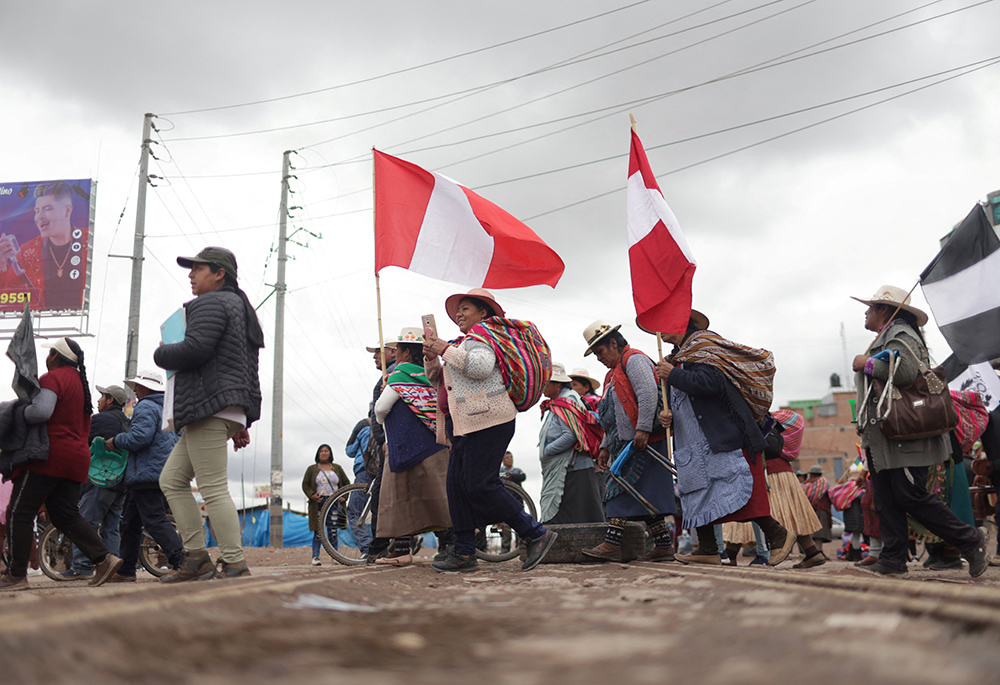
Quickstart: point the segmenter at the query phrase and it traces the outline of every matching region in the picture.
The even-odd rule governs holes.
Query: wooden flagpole
[[[387,374],[386,358],[382,322],[382,313],[380,291],[380,276],[376,265],[375,275],[377,310],[377,317],[381,363],[381,368],[383,381],[385,381]],[[377,234],[376,230],[377,222],[376,216],[377,210],[375,182],[375,147],[372,148],[373,158],[372,172],[373,178],[373,235],[376,241],[376,252],[377,250]]]
[[[665,410],[669,406],[668,399],[666,381],[661,379],[659,383]],[[673,462],[672,432],[672,428],[666,430],[666,437],[669,459]],[[662,336],[660,331],[655,332],[657,343],[659,361],[663,362]],[[631,130],[637,134],[637,119],[630,113]],[[658,415],[655,420],[659,420]]]

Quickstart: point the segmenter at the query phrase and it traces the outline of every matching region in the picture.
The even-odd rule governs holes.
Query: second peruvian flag
[[[648,330],[664,333],[685,333],[690,315],[692,298],[692,283],[696,263],[675,216],[667,204],[652,172],[641,142],[633,129],[631,136],[631,146],[627,190],[627,226],[633,297],[639,324]]]

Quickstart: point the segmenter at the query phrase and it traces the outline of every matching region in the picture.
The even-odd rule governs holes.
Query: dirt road
[[[139,583],[90,589],[82,583],[59,583],[32,577],[32,591],[0,597],[0,683],[298,683],[321,682],[382,683],[606,683],[610,685],[656,683],[744,684],[794,682],[909,683],[1000,682],[1000,569],[991,568],[983,578],[972,582],[964,571],[931,572],[913,567],[907,580],[876,578],[839,561],[806,572],[780,569],[701,569],[670,564],[545,565],[523,574],[517,562],[486,564],[475,574],[440,575],[428,568],[426,558],[407,568],[307,566],[307,550],[252,551],[253,578],[165,587],[141,574]],[[375,609],[366,613],[292,607],[308,594]]]

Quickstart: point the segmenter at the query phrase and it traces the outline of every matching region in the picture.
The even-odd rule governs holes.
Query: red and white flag
[[[511,288],[545,284],[555,287],[565,268],[561,258],[529,228],[504,210],[443,175],[427,171],[408,162],[374,150],[375,220],[375,273],[387,266],[397,266],[434,278],[473,287]]]
[[[631,136],[631,148],[627,189],[627,227],[633,294],[638,323],[648,330],[664,333],[685,333],[690,315],[692,296],[692,280],[697,265],[675,216],[665,201],[651,170],[645,152],[634,129]]]

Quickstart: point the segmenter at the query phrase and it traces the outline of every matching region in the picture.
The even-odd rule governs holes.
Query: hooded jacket
[[[129,487],[157,487],[160,474],[168,456],[179,438],[177,434],[161,429],[164,393],[151,393],[138,402],[135,407],[129,431],[114,436],[115,449],[125,449],[130,452],[124,476],[124,483]]]

